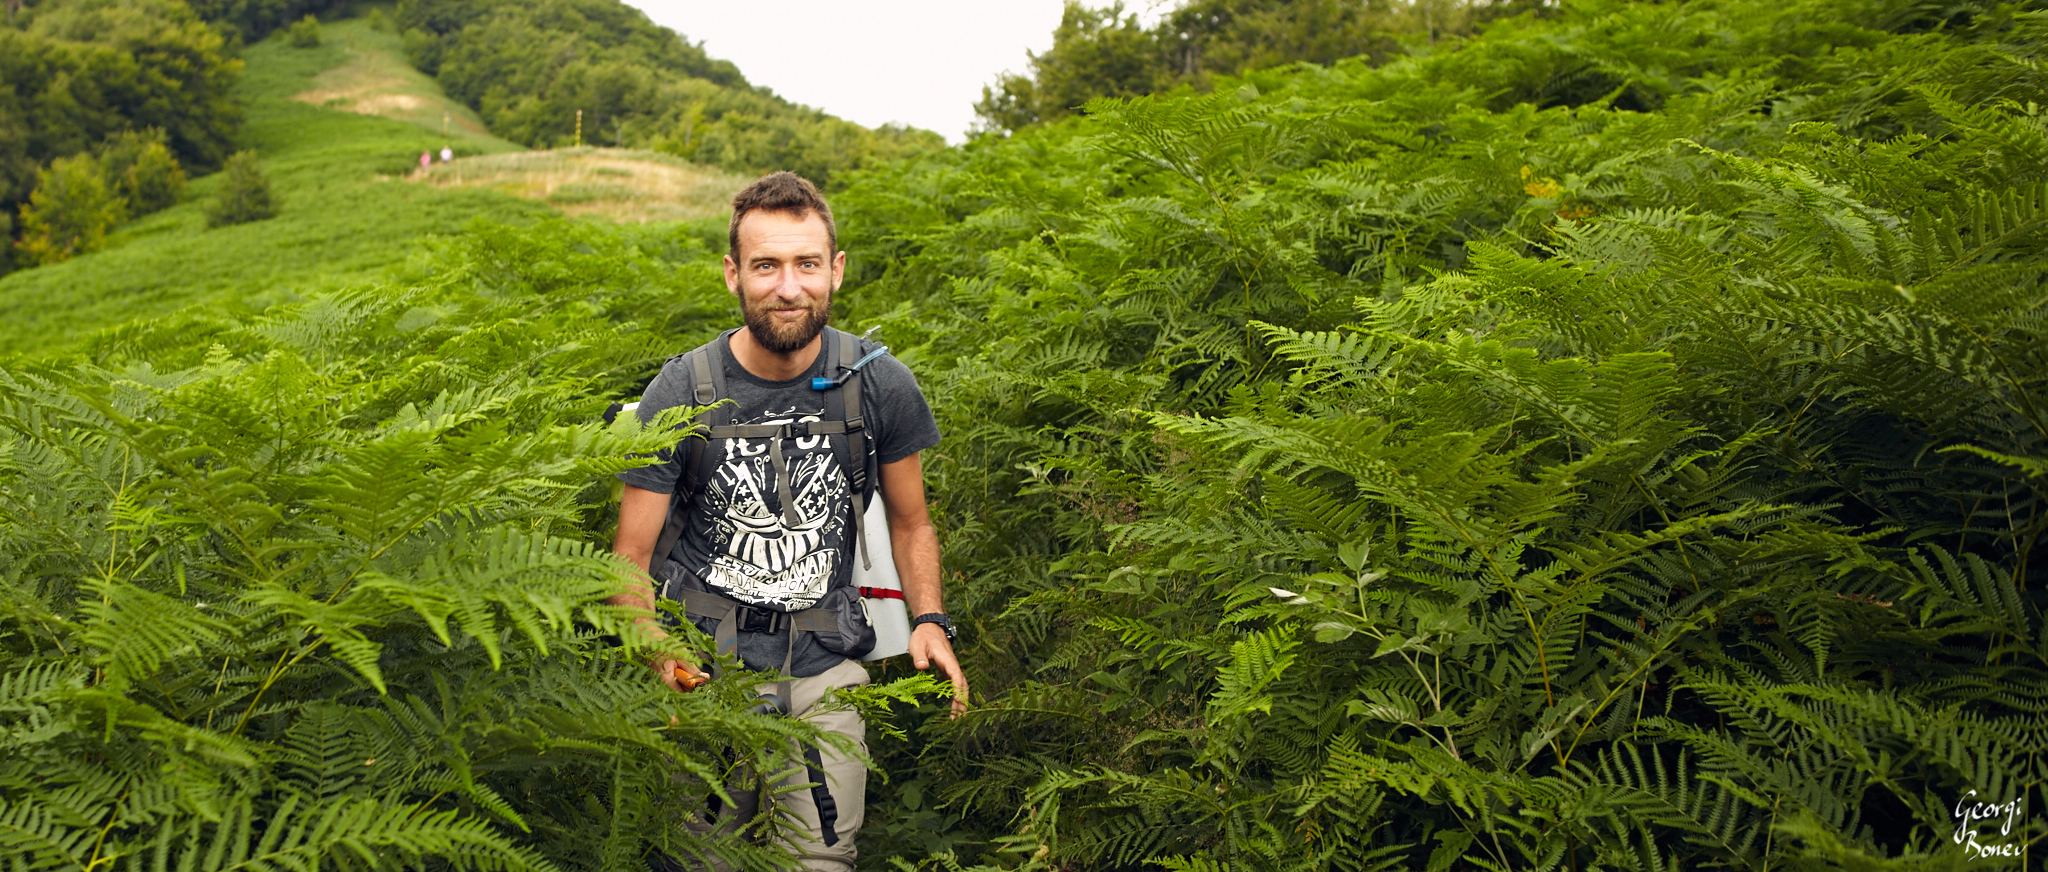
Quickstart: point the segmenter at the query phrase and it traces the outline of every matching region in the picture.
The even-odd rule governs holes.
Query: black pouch
[[[826,610],[835,616],[836,631],[817,631],[816,636],[821,646],[831,653],[848,658],[859,659],[869,653],[876,645],[876,634],[857,589],[851,585],[830,590],[812,608]]]

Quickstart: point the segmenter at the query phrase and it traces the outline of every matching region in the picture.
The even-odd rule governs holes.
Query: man
[[[828,205],[811,182],[785,171],[764,177],[735,196],[724,269],[727,286],[740,300],[744,322],[703,349],[722,371],[724,405],[711,418],[739,433],[796,427],[801,433],[776,436],[715,438],[704,444],[694,475],[681,448],[661,463],[619,474],[625,485],[615,550],[651,576],[609,601],[651,612],[655,594],[684,603],[698,628],[734,647],[748,668],[789,673],[788,713],[864,743],[864,726],[854,711],[813,712],[829,689],[867,683],[861,663],[826,649],[836,635],[803,629],[798,618],[817,614],[820,602],[846,602],[860,535],[854,514],[853,463],[848,434],[810,435],[808,423],[828,420],[832,391],[814,389],[812,379],[841,376],[842,344],[862,341],[828,326],[831,297],[843,280],[845,263]],[[953,682],[957,715],[970,691],[953,652],[941,596],[939,546],[926,507],[919,453],[940,441],[932,414],[907,367],[883,354],[859,372],[861,427],[875,463],[875,490],[886,506],[889,539],[909,613],[916,616],[908,651],[920,671],[937,665]],[[856,760],[827,748],[809,760],[812,772],[792,771],[781,783],[826,782],[819,788],[781,793],[799,824],[784,843],[809,869],[851,872],[856,856],[854,837],[864,813],[865,773]],[[692,363],[676,357],[647,388],[637,411],[643,423],[669,407],[696,405]],[[680,508],[687,523],[669,554],[654,553],[676,489],[695,479]],[[696,664],[666,658],[654,664],[660,681],[682,691],[675,671],[697,676]],[[668,636],[652,615],[638,619],[651,638]]]

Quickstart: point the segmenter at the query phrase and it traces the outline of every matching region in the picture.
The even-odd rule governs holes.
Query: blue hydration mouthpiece
[[[819,391],[829,390],[840,386],[855,373],[859,371],[874,360],[888,352],[888,346],[880,346],[865,355],[835,378],[814,377],[811,382],[811,389]]]

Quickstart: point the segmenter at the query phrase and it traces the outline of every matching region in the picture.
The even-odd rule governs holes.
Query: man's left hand
[[[956,659],[950,640],[938,625],[926,623],[914,627],[908,649],[916,668],[922,671],[937,665],[942,674],[949,678],[954,688],[951,717],[958,718],[966,709],[970,691],[968,682]]]

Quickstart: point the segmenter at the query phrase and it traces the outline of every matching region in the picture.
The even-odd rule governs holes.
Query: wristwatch
[[[957,628],[945,613],[927,613],[914,617],[911,623],[913,631],[918,625],[929,623],[938,625],[945,634],[949,642],[957,639]]]

